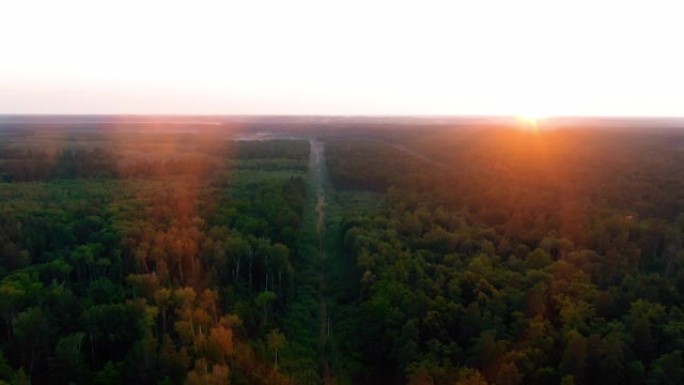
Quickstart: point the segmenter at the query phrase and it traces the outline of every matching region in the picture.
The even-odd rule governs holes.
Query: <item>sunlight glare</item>
[[[517,117],[520,127],[524,130],[533,132],[538,133],[540,124],[546,117],[541,115],[535,114],[522,114]]]

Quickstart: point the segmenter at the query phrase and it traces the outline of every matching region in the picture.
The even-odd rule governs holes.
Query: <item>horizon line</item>
[[[140,117],[225,117],[257,118],[280,117],[290,118],[303,117],[334,118],[511,118],[515,119],[528,118],[522,115],[508,114],[426,114],[419,113],[411,114],[338,114],[274,113],[252,113],[248,114],[228,113],[116,113],[10,113],[0,112],[0,117],[48,117],[52,116],[59,117],[129,117],[133,116]],[[540,121],[559,119],[674,119],[684,119],[684,115],[641,115],[591,114],[585,115],[575,114],[544,115],[532,119]]]

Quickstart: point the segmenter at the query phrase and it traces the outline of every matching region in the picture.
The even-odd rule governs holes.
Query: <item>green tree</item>
[[[84,358],[82,354],[82,344],[85,333],[79,332],[60,339],[57,345],[53,356],[50,361],[50,368],[51,378],[57,383],[67,384],[72,381],[82,383],[86,381],[87,369]]]
[[[267,339],[268,348],[274,352],[274,370],[278,372],[278,355],[279,349],[283,347],[286,342],[285,336],[281,333],[280,333],[279,329],[272,329],[269,333]]]

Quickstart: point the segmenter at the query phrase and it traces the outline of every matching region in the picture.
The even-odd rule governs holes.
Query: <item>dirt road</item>
[[[325,144],[321,141],[314,139],[310,140],[311,152],[311,168],[313,181],[315,184],[317,201],[316,206],[317,221],[316,225],[318,242],[319,268],[318,274],[319,288],[318,296],[319,304],[319,352],[322,362],[321,361],[322,374],[325,384],[331,384],[332,380],[329,369],[328,344],[328,322],[326,290],[325,265],[325,229],[326,225],[325,220],[325,198],[324,169],[325,165],[324,160]]]

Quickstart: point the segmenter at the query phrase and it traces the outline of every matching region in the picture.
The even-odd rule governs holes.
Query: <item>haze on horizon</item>
[[[439,2],[435,1],[261,1],[239,2],[203,1],[52,1],[28,0],[0,4],[0,113],[91,114],[277,114],[392,115],[429,114],[554,116],[558,115],[684,116],[684,55],[679,47],[684,31],[677,2],[578,1],[563,3],[536,1]]]

